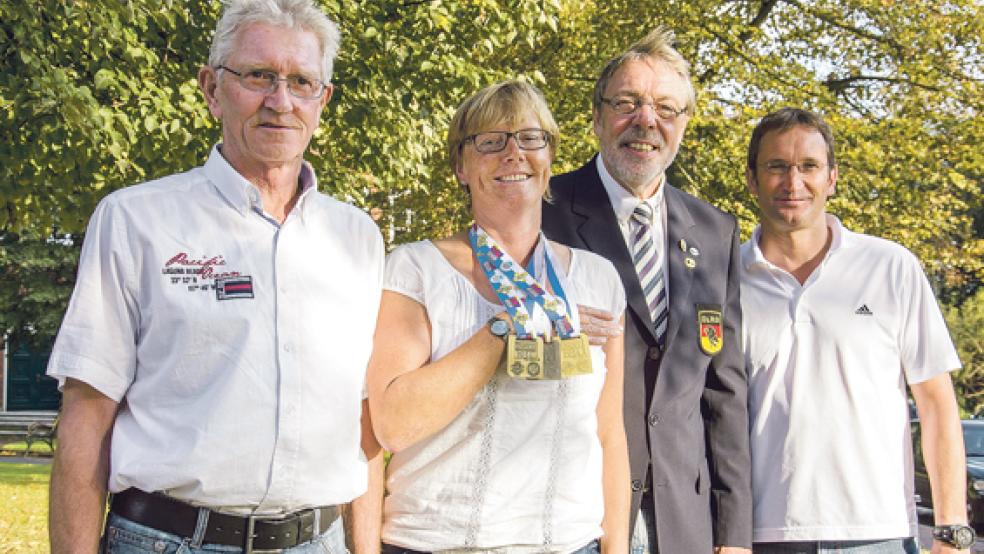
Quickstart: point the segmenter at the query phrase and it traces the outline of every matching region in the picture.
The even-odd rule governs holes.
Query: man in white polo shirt
[[[760,208],[760,224],[741,250],[741,303],[745,317],[744,344],[749,376],[750,441],[753,461],[754,553],[917,553],[914,538],[917,529],[912,490],[912,457],[905,383],[909,385],[922,421],[924,452],[932,484],[936,530],[932,553],[958,552],[974,534],[966,525],[964,452],[959,418],[949,372],[961,366],[931,288],[916,258],[899,244],[846,230],[837,218],[825,212],[825,202],[834,191],[838,175],[831,130],[819,116],[803,110],[786,108],[764,117],[752,134],[745,179]]]
[[[366,493],[370,474],[366,455],[379,463],[362,395],[380,296],[384,249],[377,227],[362,211],[318,193],[316,177],[303,156],[332,92],[330,77],[339,38],[338,29],[311,0],[228,0],[215,32],[208,62],[197,75],[209,109],[222,123],[222,138],[202,167],[116,192],[103,199],[91,218],[81,256],[77,284],[51,356],[48,373],[62,383],[64,396],[58,450],[52,471],[49,527],[52,552],[96,552],[103,525],[107,490],[113,495],[101,545],[105,552],[180,552],[273,550],[295,553],[345,551],[339,508]],[[378,551],[379,493],[356,500],[351,514],[357,551]]]

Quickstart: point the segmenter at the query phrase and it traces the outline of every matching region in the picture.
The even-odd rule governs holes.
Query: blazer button
[[[649,359],[654,361],[659,360],[662,354],[658,347],[650,347],[648,350],[648,355]]]
[[[635,479],[631,481],[631,487],[633,492],[638,492],[642,490],[643,488],[643,484],[641,480]]]
[[[652,414],[651,416],[650,414],[648,421],[651,426],[656,426],[660,421],[660,416],[657,414]]]

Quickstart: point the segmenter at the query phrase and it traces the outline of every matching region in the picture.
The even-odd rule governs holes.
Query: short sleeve
[[[387,256],[383,282],[383,289],[399,293],[420,303],[424,304],[424,276],[421,261],[422,248],[427,245],[418,242],[399,246]]]
[[[138,314],[136,303],[131,292],[133,262],[128,252],[121,245],[126,244],[126,226],[123,222],[117,202],[112,195],[101,202],[90,219],[82,249],[75,287],[48,363],[47,374],[59,381],[59,388],[63,387],[66,378],[73,378],[86,383],[108,397],[118,402],[122,399],[135,375]]]
[[[905,285],[901,288],[901,300],[906,308],[902,314],[902,326],[899,334],[901,358],[907,381],[911,384],[923,382],[939,374],[960,368],[962,366],[935,296],[931,287],[915,256],[905,250],[902,265],[900,278]]]

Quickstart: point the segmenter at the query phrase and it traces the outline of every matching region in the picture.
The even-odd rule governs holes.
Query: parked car
[[[978,419],[961,421],[962,426],[966,453],[967,477],[968,490],[967,495],[969,521],[979,534],[984,533],[984,420]],[[932,508],[932,495],[928,476],[923,457],[919,422],[914,420],[912,424],[913,436],[915,489],[917,504],[922,507]]]

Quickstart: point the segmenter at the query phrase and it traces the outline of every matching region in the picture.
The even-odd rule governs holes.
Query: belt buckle
[[[255,525],[257,521],[274,521],[286,519],[290,514],[283,515],[277,514],[275,515],[251,515],[247,516],[247,526],[245,535],[243,548],[244,554],[273,554],[282,553],[285,549],[253,549],[253,542],[255,535]]]

